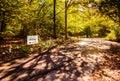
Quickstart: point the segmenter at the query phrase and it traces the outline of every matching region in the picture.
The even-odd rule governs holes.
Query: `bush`
[[[45,41],[40,41],[39,45],[39,49],[40,47],[42,51],[45,50],[46,50],[51,47],[54,46],[54,40],[50,40],[52,39]]]
[[[112,32],[108,34],[106,38],[107,40],[116,41],[117,39],[115,32],[116,31],[110,31]]]
[[[30,48],[31,50],[31,46],[26,45],[26,46],[21,47],[21,49],[20,49],[22,54],[27,54],[31,52]]]
[[[11,32],[13,31],[8,30],[4,32],[3,35],[5,37],[11,37],[15,36],[15,33]]]

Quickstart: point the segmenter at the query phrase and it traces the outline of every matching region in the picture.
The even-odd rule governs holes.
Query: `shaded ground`
[[[81,39],[80,42],[78,42],[70,44],[65,44],[58,47],[52,49],[43,53],[31,55],[29,57],[25,58],[17,59],[13,61],[6,63],[2,64],[0,68],[0,81],[119,81],[120,79],[120,44],[115,42],[106,41],[102,39],[97,38],[93,38],[89,39],[85,38],[86,39]]]
[[[4,39],[4,40],[0,42],[0,64],[4,62],[5,62],[16,59],[16,58],[20,58],[25,57],[26,54],[21,54],[22,52],[20,48],[26,45],[25,44],[25,43],[23,39],[17,38],[8,38]],[[11,47],[11,51],[10,53],[10,49]]]

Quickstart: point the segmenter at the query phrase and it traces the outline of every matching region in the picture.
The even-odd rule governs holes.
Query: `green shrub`
[[[27,54],[31,52],[30,48],[32,47],[27,45],[22,47],[21,46],[21,50],[20,48],[22,54]]]
[[[11,37],[15,36],[15,33],[12,31],[8,30],[4,32],[3,35],[5,37]]]
[[[118,39],[117,38],[115,32],[116,31],[110,31],[112,32],[108,34],[106,38],[108,40],[114,41]]]
[[[43,51],[48,49],[51,48],[51,47],[56,45],[56,40],[52,39],[50,39],[46,41],[41,41],[43,40],[39,41],[38,47],[39,45],[39,48]]]
[[[39,44],[39,48],[41,48],[41,50],[45,50],[49,48],[50,46],[51,45],[47,42],[43,42]]]

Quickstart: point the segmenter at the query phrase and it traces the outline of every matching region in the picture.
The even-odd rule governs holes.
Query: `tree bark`
[[[56,33],[56,0],[52,0],[54,1],[54,11],[53,9],[54,16],[53,20],[54,22],[53,35],[54,39],[56,39],[57,38]]]
[[[67,5],[67,1],[65,0],[65,39],[68,39],[67,30],[67,8],[68,10]]]
[[[0,32],[3,32],[6,26],[5,19],[5,12],[2,12],[2,18],[1,25]]]

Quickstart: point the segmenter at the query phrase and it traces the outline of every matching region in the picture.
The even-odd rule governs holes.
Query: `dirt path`
[[[115,42],[105,41],[104,39],[98,38],[86,38],[82,39],[78,42],[70,44],[62,45],[47,52],[38,54],[35,54],[26,58],[18,59],[1,65],[0,70],[0,81],[119,81],[120,79],[120,44]]]

